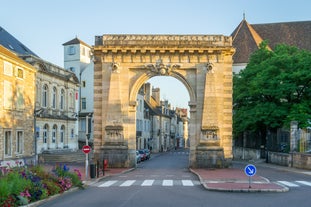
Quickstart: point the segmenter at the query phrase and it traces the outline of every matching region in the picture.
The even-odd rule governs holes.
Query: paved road
[[[253,206],[251,207],[281,206],[285,207],[289,206],[310,207],[311,201],[311,185],[311,175],[300,172],[292,172],[282,168],[272,168],[264,164],[257,164],[257,173],[269,178],[273,182],[277,182],[284,181],[298,185],[290,187],[290,191],[285,193],[244,193],[218,192],[208,191],[198,184],[198,178],[188,171],[188,162],[189,156],[187,151],[176,151],[155,155],[149,160],[141,163],[136,170],[118,176],[107,178],[91,186],[85,190],[81,190],[64,195],[41,206],[50,207],[60,206],[91,207],[103,206],[112,207],[136,207],[140,206],[157,207],[187,207],[191,206],[196,207],[212,206],[231,207]],[[239,167],[243,170],[245,163],[235,163],[235,167]]]

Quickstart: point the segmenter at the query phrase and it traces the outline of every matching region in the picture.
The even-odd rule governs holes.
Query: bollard
[[[103,176],[105,176],[105,171],[107,168],[108,164],[108,160],[106,159],[104,159],[103,162]]]
[[[106,170],[108,166],[108,160],[106,158],[104,161],[104,170]]]
[[[96,177],[96,165],[92,163],[91,165],[90,163],[90,175],[91,179]]]

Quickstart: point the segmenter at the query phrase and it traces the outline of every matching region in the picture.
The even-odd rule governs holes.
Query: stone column
[[[290,126],[290,152],[294,152],[297,151],[297,147],[298,133],[298,122],[296,121],[291,121]]]

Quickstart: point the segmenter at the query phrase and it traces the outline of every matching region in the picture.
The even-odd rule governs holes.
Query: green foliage
[[[0,180],[0,206],[13,206],[26,205],[30,202],[34,202],[43,199],[47,198],[49,196],[64,192],[74,186],[82,187],[82,183],[80,178],[76,172],[70,172],[66,165],[63,166],[59,165],[50,173],[44,171],[43,167],[39,166],[30,167],[30,168],[25,167],[11,168],[5,175],[1,175]]]
[[[311,53],[297,48],[285,45],[278,45],[273,52],[267,48],[267,42],[264,41],[260,46],[259,50],[253,53],[246,68],[239,73],[234,75],[233,82],[234,115],[233,116],[234,131],[235,135],[239,134],[245,131],[257,131],[263,128],[269,128],[273,129],[282,127],[289,126],[290,121],[294,120],[298,121],[301,127],[307,126],[311,118]]]
[[[43,180],[43,183],[46,187],[48,192],[47,192],[49,196],[50,196],[61,193],[61,187],[53,181],[51,180]]]
[[[66,177],[70,178],[73,186],[76,186],[80,188],[83,188],[83,184],[79,176],[78,175],[78,174],[70,172],[66,172],[65,177]]]
[[[19,198],[21,192],[24,192],[26,189],[31,188],[32,183],[31,182],[31,181],[24,178],[21,175],[18,171],[11,171],[11,172],[6,175],[8,176],[2,177],[1,176],[0,183],[0,205],[3,206],[8,205],[8,206],[13,204],[10,202],[14,202],[14,206],[18,204],[23,204],[27,201],[26,205],[28,202],[27,198],[25,201],[23,198],[21,202]]]
[[[30,188],[32,184],[30,180],[21,177],[21,176],[18,172],[14,171],[8,174],[8,176],[7,181],[9,186],[9,190],[10,194],[19,195],[21,191],[22,192],[28,188]]]
[[[9,185],[8,184],[7,178],[1,178],[0,181],[0,206],[4,206],[4,202],[8,199],[9,195],[11,194]]]

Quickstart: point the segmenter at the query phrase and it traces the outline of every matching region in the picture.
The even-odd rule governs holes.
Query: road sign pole
[[[256,171],[256,167],[254,165],[250,164],[248,164],[244,169],[245,174],[249,177],[249,188],[251,188],[252,177],[251,179],[251,177],[255,175],[257,170]]]
[[[88,153],[86,153],[85,166],[85,178],[87,181],[88,177],[88,163],[89,165],[88,160]],[[86,133],[85,138],[86,142],[86,146],[88,146],[88,114],[86,117]]]

